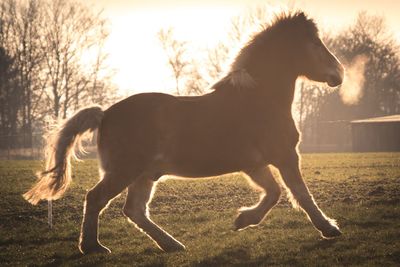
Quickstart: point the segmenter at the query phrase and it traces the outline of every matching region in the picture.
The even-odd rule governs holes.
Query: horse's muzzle
[[[344,75],[344,67],[339,63],[335,72],[327,74],[326,80],[327,84],[331,87],[335,87],[341,85],[343,81]]]
[[[334,87],[338,86],[343,83],[343,78],[341,76],[337,75],[328,75],[327,79],[327,83],[330,87]]]

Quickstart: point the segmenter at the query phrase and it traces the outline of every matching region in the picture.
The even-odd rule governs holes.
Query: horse
[[[75,145],[79,144],[84,133],[98,130],[97,145],[102,179],[86,193],[79,245],[80,251],[84,254],[96,252],[107,253],[111,251],[98,241],[98,216],[115,197],[127,188],[127,196],[122,212],[134,225],[148,235],[160,249],[167,252],[184,250],[185,246],[161,228],[150,219],[148,207],[159,179],[163,176],[170,175],[188,178],[198,178],[216,176],[228,173],[241,172],[252,182],[263,190],[260,200],[255,206],[240,210],[234,224],[236,231],[258,225],[278,202],[281,194],[281,184],[287,191],[293,206],[301,208],[323,238],[334,238],[342,235],[336,221],[328,217],[317,205],[302,176],[298,148],[300,136],[291,112],[291,108],[295,93],[295,82],[298,77],[303,77],[335,87],[343,82],[344,68],[336,57],[329,51],[320,38],[316,23],[302,11],[279,14],[273,22],[261,29],[238,53],[225,76],[214,84],[211,92],[200,96],[175,96],[159,93],[144,93],[130,96],[105,110],[97,106],[89,107],[81,110],[63,124],[53,139],[49,140],[45,171],[38,175],[39,180],[23,197],[32,204],[36,204],[41,200],[53,200],[61,197],[71,180],[70,158],[74,155]],[[272,165],[278,169],[281,177],[271,174]]]

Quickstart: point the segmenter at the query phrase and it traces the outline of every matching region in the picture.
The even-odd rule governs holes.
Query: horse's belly
[[[169,165],[171,174],[189,177],[198,177],[211,176],[251,169],[264,164],[264,160],[259,152],[251,148],[239,149],[236,147],[224,148],[215,144],[214,148],[201,147],[203,148],[192,146],[193,150],[189,148],[184,151],[181,151],[173,156]]]

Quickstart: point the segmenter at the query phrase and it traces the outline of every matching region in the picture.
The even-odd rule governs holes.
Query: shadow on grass
[[[301,251],[311,251],[319,249],[326,249],[331,247],[339,240],[337,239],[322,239],[320,240],[311,244],[302,245],[301,247]]]
[[[274,266],[278,265],[283,266],[298,266],[299,264],[298,260],[294,258],[286,257],[288,258],[278,258],[270,254],[266,250],[265,254],[259,255],[255,257],[250,255],[249,251],[243,248],[237,248],[239,249],[228,250],[224,251],[218,255],[203,260],[197,263],[191,264],[191,266],[201,267],[217,266],[266,266]]]
[[[51,266],[61,266],[65,265],[68,261],[72,261],[82,259],[85,257],[80,253],[76,253],[66,257],[64,257],[60,255],[56,254],[49,260],[51,261],[43,265],[44,266],[48,267]],[[102,264],[100,263],[104,261],[100,258],[96,265],[96,263],[93,263],[97,266]],[[91,264],[89,265],[92,265],[92,261]]]
[[[40,245],[47,244],[50,242],[57,242],[57,241],[61,242],[70,241],[74,242],[78,239],[77,238],[76,236],[69,236],[65,237],[54,237],[48,238],[28,239],[19,239],[11,238],[4,240],[0,240],[0,247],[4,246],[15,245],[19,245],[23,246],[30,245]]]
[[[243,266],[244,262],[246,266],[248,266],[252,265],[250,261],[251,261],[250,255],[248,251],[242,248],[237,248],[235,249],[225,250],[221,253],[212,257],[208,258],[205,259],[199,262],[193,264],[192,266],[200,267],[203,266],[218,266],[230,264],[228,265],[232,266]]]

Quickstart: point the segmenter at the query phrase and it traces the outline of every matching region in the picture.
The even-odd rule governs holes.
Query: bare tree
[[[103,43],[108,34],[104,30],[104,22],[98,14],[94,14],[85,6],[77,2],[63,0],[48,1],[44,12],[45,20],[48,24],[43,30],[42,47],[45,51],[46,67],[47,73],[49,77],[49,85],[51,89],[48,95],[53,104],[53,113],[54,117],[66,117],[70,108],[73,107],[73,101],[79,99],[80,94],[88,89],[91,81],[97,84],[97,77],[102,61],[97,61],[94,65],[93,71],[89,77],[84,77],[83,74],[87,73],[82,65],[82,56],[91,48],[99,43]],[[102,59],[100,54],[97,59]]]
[[[188,72],[187,73],[185,83],[185,93],[189,95],[199,95],[203,93],[204,93],[205,89],[207,89],[209,83],[205,80],[204,76],[201,72],[202,69],[198,62],[194,60],[192,60],[192,64],[191,64]]]
[[[20,95],[14,89],[13,83],[16,73],[13,69],[13,60],[6,52],[4,48],[0,47],[0,136],[5,136],[12,135],[16,134],[17,124],[18,108],[20,104]]]
[[[254,33],[263,28],[271,20],[271,16],[266,5],[259,5],[248,8],[241,14],[232,18],[231,21],[230,27],[227,32],[227,41],[219,42],[214,48],[208,49],[208,55],[205,61],[205,66],[208,79],[212,81],[219,79],[230,63],[229,60],[233,57],[249,38]]]
[[[8,85],[10,90],[12,90],[14,95],[18,95],[18,97],[14,97],[13,106],[10,108],[19,115],[12,119],[14,120],[12,133],[15,134],[18,126],[19,130],[26,136],[26,146],[31,143],[33,123],[36,112],[40,107],[39,103],[43,89],[38,82],[42,77],[40,73],[43,56],[38,41],[40,37],[39,28],[40,30],[40,21],[39,2],[31,0],[22,4],[14,0],[9,0],[1,3],[0,8],[0,13],[2,25],[1,30],[1,44],[5,51],[14,59],[11,67],[14,73],[13,77],[9,77]]]
[[[87,77],[90,77],[91,82],[87,91],[89,97],[89,101],[100,105],[105,106],[109,105],[115,102],[117,98],[117,89],[111,81],[114,74],[115,74],[114,70],[110,69],[107,63],[108,55],[105,51],[104,46],[109,34],[106,24],[107,24],[105,20],[101,20],[101,25],[98,29],[96,46],[92,47],[91,49],[95,56],[91,67],[87,73]],[[76,97],[77,101],[80,97]]]
[[[177,96],[182,94],[181,88],[181,84],[183,84],[185,75],[190,62],[187,58],[187,43],[184,41],[180,41],[175,39],[172,27],[167,29],[161,29],[158,33],[158,38],[167,56],[169,66],[171,67],[175,81],[175,89]]]
[[[215,48],[209,49],[208,48],[208,53],[207,58],[205,64],[207,65],[206,68],[209,79],[214,81],[218,79],[226,69],[228,62],[230,50],[227,44],[221,42],[217,44]]]
[[[110,82],[111,72],[106,66],[106,60],[107,56],[104,52],[104,43],[108,35],[107,24],[100,13],[94,13],[81,2],[70,0],[28,0],[24,1],[14,0],[0,1],[0,51],[0,60],[6,70],[1,73],[0,98],[0,103],[5,103],[0,109],[2,134],[6,135],[20,133],[31,135],[35,128],[40,130],[43,125],[44,118],[50,116],[57,119],[66,117],[73,111],[91,102],[106,104],[115,99],[116,89]],[[90,60],[82,61],[89,56]]]
[[[268,11],[268,7],[265,5],[258,5],[251,7],[247,8],[243,13],[237,16],[232,18],[231,23],[231,27],[228,33],[229,35],[229,41],[232,43],[240,44],[247,41],[248,37],[256,31],[265,26],[271,19],[271,15]]]
[[[215,48],[207,49],[205,58],[200,59],[189,56],[188,42],[175,39],[173,28],[163,29],[158,32],[158,38],[167,56],[168,64],[172,70],[175,82],[175,90],[178,95],[185,94],[202,94],[209,84],[220,78],[224,71],[228,66],[230,55],[238,49],[244,42],[254,30],[265,24],[270,18],[267,7],[261,5],[246,10],[243,14],[232,19],[230,28],[227,32],[227,41],[218,43]],[[181,88],[184,84],[185,88]]]
[[[14,60],[7,47],[8,43],[11,38],[11,24],[9,20],[10,13],[8,12],[9,2],[2,2],[0,12],[0,135],[4,136],[16,133],[17,127],[17,119],[20,102],[20,93],[12,83],[13,83],[15,72],[13,65]]]

